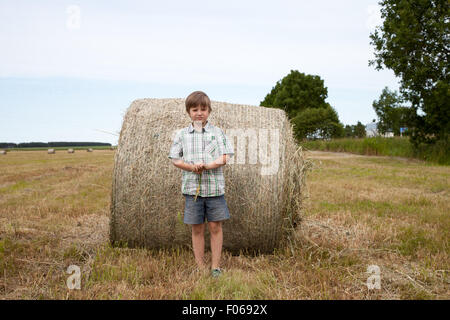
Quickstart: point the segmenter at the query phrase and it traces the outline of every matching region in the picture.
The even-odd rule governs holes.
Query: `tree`
[[[0,142],[0,148],[16,148],[17,146],[17,144],[15,143]]]
[[[337,113],[333,107],[324,100],[327,98],[327,89],[324,85],[324,81],[319,76],[307,75],[296,70],[292,70],[289,74],[282,79],[278,81],[271,91],[260,104],[262,106],[284,109],[293,123],[296,136],[300,139],[309,138],[322,138],[341,137],[344,133],[343,125],[339,121]]]
[[[339,121],[337,112],[329,105],[324,108],[308,108],[301,111],[292,119],[294,125],[295,133],[298,139],[301,140],[306,138],[313,139],[319,138],[326,139],[342,137],[344,133],[344,127]]]
[[[344,129],[344,136],[348,138],[354,138],[359,137],[357,138],[362,138],[366,137],[366,128],[359,120],[356,125],[346,125]]]
[[[327,97],[327,89],[324,85],[324,81],[319,76],[307,75],[296,70],[291,70],[291,72],[281,80],[278,81],[271,91],[260,104],[262,106],[280,108],[286,111],[287,115],[291,119],[295,117],[297,113],[309,108],[325,108],[330,106],[325,100]]]
[[[354,128],[354,136],[359,137],[357,138],[362,138],[366,137],[366,132],[365,127],[359,120]]]
[[[407,127],[410,118],[412,109],[403,105],[402,106],[403,99],[397,91],[392,91],[386,86],[381,93],[379,100],[375,100],[372,105],[379,119],[377,126],[377,131],[383,134],[389,131],[393,131],[394,135],[399,136],[401,127]]]
[[[352,125],[345,125],[344,130],[344,136],[347,137],[353,137],[354,135],[354,126]]]
[[[379,70],[385,67],[394,71],[395,75],[400,78],[400,92],[406,100],[411,102],[412,111],[408,120],[408,129],[411,135],[411,140],[416,147],[421,142],[433,143],[440,139],[449,139],[450,88],[448,67],[450,63],[449,58],[450,26],[450,4],[448,0],[383,0],[379,2],[381,6],[381,16],[384,20],[382,26],[378,26],[370,36],[372,44],[375,48],[375,59],[368,62]]]

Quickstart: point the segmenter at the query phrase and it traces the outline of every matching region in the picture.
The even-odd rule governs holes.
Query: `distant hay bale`
[[[87,151],[88,152],[93,152],[93,149],[92,148],[88,148]]]
[[[7,153],[7,151],[5,150],[0,150],[0,155],[6,155]]]
[[[48,149],[48,154],[55,154],[55,149]]]
[[[234,146],[235,154],[223,169],[226,183],[225,194],[231,217],[223,226],[224,234],[223,247],[232,252],[244,250],[260,252],[270,252],[286,243],[300,222],[305,172],[310,164],[304,158],[301,148],[296,145],[291,125],[283,110],[277,109],[212,101],[212,111],[208,120],[213,124],[223,129]],[[158,248],[191,244],[191,228],[182,222],[185,201],[181,191],[181,170],[174,166],[168,156],[176,130],[187,127],[191,121],[185,110],[185,99],[140,99],[133,102],[125,113],[114,162],[111,202],[110,239],[111,243]],[[246,135],[252,143],[246,143]]]
[[[74,149],[70,148],[69,150],[68,148],[68,153],[74,153]]]

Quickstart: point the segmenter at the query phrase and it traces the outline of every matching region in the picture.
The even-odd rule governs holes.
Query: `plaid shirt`
[[[178,131],[176,135],[168,156],[171,159],[183,159],[184,162],[192,164],[202,162],[206,164],[218,159],[222,154],[234,155],[234,150],[230,141],[221,129],[207,122],[203,128],[201,133],[194,130],[192,123],[189,126]],[[199,196],[204,197],[222,196],[225,192],[225,183],[222,165],[221,167],[203,171],[201,175],[193,172],[183,170],[182,177],[182,185],[181,189],[183,194],[195,195],[200,182],[200,191]]]

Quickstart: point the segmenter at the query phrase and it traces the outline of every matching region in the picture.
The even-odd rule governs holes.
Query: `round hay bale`
[[[68,148],[68,153],[74,153],[74,149],[70,148],[69,150]]]
[[[55,149],[48,149],[48,154],[55,154]]]
[[[7,153],[7,151],[5,150],[0,150],[0,155],[6,155]]]
[[[207,120],[223,130],[234,146],[235,154],[224,167],[225,185],[225,196],[230,211],[231,219],[224,222],[223,227],[224,232],[223,247],[232,252],[243,250],[262,252],[270,252],[286,243],[301,220],[301,211],[305,172],[309,163],[304,159],[301,148],[297,146],[293,134],[292,126],[284,111],[279,109],[211,101],[212,112]],[[181,180],[182,170],[174,166],[168,156],[176,131],[188,126],[191,121],[185,110],[185,99],[142,99],[133,101],[125,114],[114,161],[111,202],[110,241],[114,244],[126,244],[131,247],[138,246],[157,248],[191,244],[191,228],[182,222],[185,199],[181,192]],[[210,243],[207,234],[206,247]],[[249,137],[247,144],[245,136]]]
[[[93,152],[93,149],[92,148],[88,148],[87,151],[88,152]]]

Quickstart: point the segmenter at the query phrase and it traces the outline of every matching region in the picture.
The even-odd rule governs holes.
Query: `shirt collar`
[[[203,128],[205,130],[203,131],[209,132],[211,130],[211,126],[208,120],[206,124]],[[192,123],[193,122],[191,122],[188,128],[188,132],[191,133],[194,131],[194,127]]]

